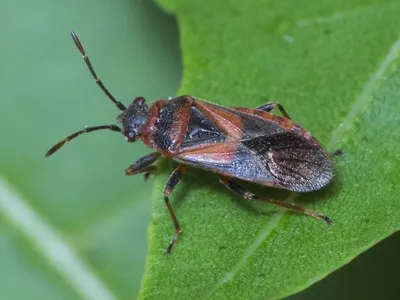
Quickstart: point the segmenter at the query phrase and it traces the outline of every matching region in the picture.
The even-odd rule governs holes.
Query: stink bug
[[[143,97],[137,97],[127,108],[115,99],[98,78],[80,41],[72,29],[71,34],[74,41],[97,84],[121,112],[116,119],[120,125],[104,125],[86,128],[74,133],[58,143],[47,152],[45,156],[50,156],[67,142],[84,133],[106,129],[122,133],[126,141],[134,142],[139,139],[145,144],[157,151],[141,158],[125,170],[127,175],[142,173],[147,177],[157,169],[153,164],[159,157],[172,158],[180,164],[171,174],[164,190],[164,199],[174,224],[175,234],[167,249],[167,254],[171,252],[182,231],[169,200],[170,193],[179,182],[188,166],[204,169],[216,173],[221,183],[230,190],[248,200],[259,200],[319,219],[329,223],[334,221],[325,215],[294,204],[268,198],[251,193],[231,179],[235,178],[268,186],[298,192],[307,192],[317,190],[328,184],[333,175],[330,157],[317,140],[307,131],[292,121],[288,113],[279,103],[270,102],[256,108],[234,107],[224,107],[187,95],[168,100],[158,100],[148,107]],[[269,113],[275,108],[279,109],[283,117]]]

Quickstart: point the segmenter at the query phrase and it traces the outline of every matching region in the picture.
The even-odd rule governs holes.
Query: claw
[[[171,254],[173,249],[177,242],[180,234],[182,233],[182,230],[181,230],[177,232],[176,232],[173,239],[171,241],[166,251],[166,254]]]

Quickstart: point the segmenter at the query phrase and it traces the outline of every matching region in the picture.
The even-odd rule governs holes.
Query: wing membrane
[[[267,137],[259,137],[241,142],[247,147],[258,157],[274,176],[280,185],[294,191],[309,191],[318,189],[327,184],[332,177],[332,169],[330,160],[327,153],[319,146],[306,139],[301,136],[291,133],[286,132]]]

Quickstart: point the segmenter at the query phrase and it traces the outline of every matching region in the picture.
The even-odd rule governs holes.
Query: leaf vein
[[[391,9],[399,4],[396,0],[392,2],[375,4],[359,6],[347,11],[336,12],[328,16],[319,17],[312,19],[308,19],[300,20],[296,22],[296,27],[305,27],[310,26],[314,24],[333,23],[337,22],[343,19],[356,16],[358,14],[363,14],[371,12],[375,12],[378,9]]]

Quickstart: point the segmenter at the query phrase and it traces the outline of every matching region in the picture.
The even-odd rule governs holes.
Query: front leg
[[[157,167],[152,165],[161,155],[161,154],[157,152],[146,155],[138,160],[128,168],[125,171],[126,175],[132,175],[140,173],[144,173],[145,180],[147,180],[150,175],[155,172],[156,168]]]

